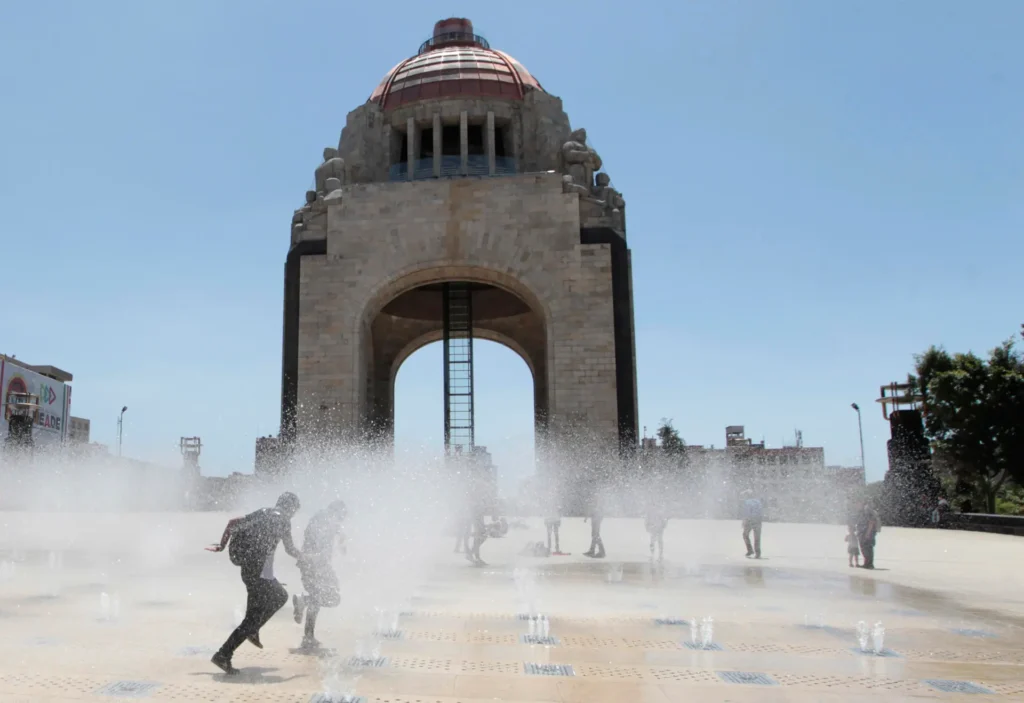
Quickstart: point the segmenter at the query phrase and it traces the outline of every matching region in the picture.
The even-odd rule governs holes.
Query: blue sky
[[[881,384],[904,377],[915,354],[933,343],[981,352],[1014,333],[1023,320],[1024,165],[1024,4],[1015,0],[867,2],[689,0],[674,4],[390,2],[67,1],[7,4],[0,25],[0,231],[6,280],[0,351],[74,372],[74,413],[92,419],[94,440],[113,443],[119,407],[126,403],[125,453],[173,461],[180,435],[202,435],[205,471],[251,470],[254,438],[278,430],[282,278],[292,209],[300,205],[323,147],[336,143],[347,112],[363,102],[389,67],[416,51],[438,18],[467,15],[492,44],[518,57],[565,106],[575,126],[584,126],[628,204],[634,270],[641,423],[653,432],[660,418],[669,416],[690,443],[722,445],[726,424],[745,424],[749,435],[779,446],[801,428],[807,445],[824,446],[829,464],[859,463],[854,400],[863,406],[869,479],[884,473],[887,427],[873,401]],[[527,470],[532,431],[530,376],[523,362],[505,348],[482,343],[478,351],[478,442],[490,446],[511,484]],[[399,372],[397,419],[399,448],[438,447],[441,434],[441,357],[436,345],[414,355]]]

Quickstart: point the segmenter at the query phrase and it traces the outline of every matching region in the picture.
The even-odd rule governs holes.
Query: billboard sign
[[[0,445],[8,432],[8,420],[12,412],[8,405],[8,397],[12,394],[30,394],[38,397],[38,409],[33,427],[33,437],[38,446],[59,445],[66,439],[69,429],[70,387],[63,383],[24,368],[8,360],[0,360],[0,388],[2,392],[3,411],[0,415]]]

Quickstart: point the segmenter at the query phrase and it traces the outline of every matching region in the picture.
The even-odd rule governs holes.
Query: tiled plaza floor
[[[483,547],[487,567],[473,568],[451,551],[451,540],[439,537],[417,567],[370,571],[337,560],[347,603],[321,616],[320,639],[334,649],[315,656],[294,649],[302,635],[287,606],[263,631],[264,651],[245,643],[234,658],[242,674],[226,678],[207,660],[232,627],[245,593],[226,557],[200,551],[219,531],[225,516],[122,516],[99,525],[95,516],[73,521],[81,538],[56,542],[34,537],[33,516],[6,513],[0,547],[0,702],[111,700],[341,702],[347,693],[371,703],[587,702],[788,701],[1024,700],[1024,571],[1021,539],[992,535],[885,529],[879,540],[878,572],[848,569],[839,526],[765,525],[765,560],[744,560],[736,522],[674,521],[669,528],[665,563],[650,563],[641,521],[608,520],[604,529],[609,558],[599,562],[580,556],[588,541],[588,527],[578,520],[564,521],[563,546],[572,556],[536,558],[517,555],[527,541],[543,539],[539,520]],[[857,622],[885,626],[883,655],[858,651]],[[548,644],[530,644],[531,623],[521,615],[532,609],[548,618]],[[713,617],[710,647],[692,641],[690,621]],[[278,554],[280,578],[292,589],[299,579],[282,551]],[[128,546],[141,532],[162,549],[139,550]],[[114,527],[119,539],[100,539]]]

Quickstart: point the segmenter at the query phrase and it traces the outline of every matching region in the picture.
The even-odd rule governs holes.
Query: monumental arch
[[[282,387],[281,441],[385,439],[393,437],[394,383],[398,367],[412,353],[429,342],[445,339],[446,438],[453,445],[472,444],[471,346],[465,339],[488,339],[507,345],[524,359],[533,374],[538,444],[567,435],[582,436],[606,450],[630,451],[637,442],[637,405],[630,253],[626,241],[625,200],[613,187],[583,129],[573,129],[561,103],[516,59],[489,46],[466,19],[441,20],[417,53],[389,71],[366,102],[348,114],[337,148],[327,148],[304,205],[294,212],[286,266]]]

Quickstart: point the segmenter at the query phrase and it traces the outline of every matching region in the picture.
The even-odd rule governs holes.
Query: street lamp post
[[[119,415],[118,424],[118,456],[120,457],[122,453],[123,424],[123,415],[127,410],[127,406],[123,406],[121,411]]]
[[[864,445],[861,412],[858,403],[852,403],[851,406],[857,413],[858,419],[858,425],[860,446],[861,468],[863,472],[865,468]]]

